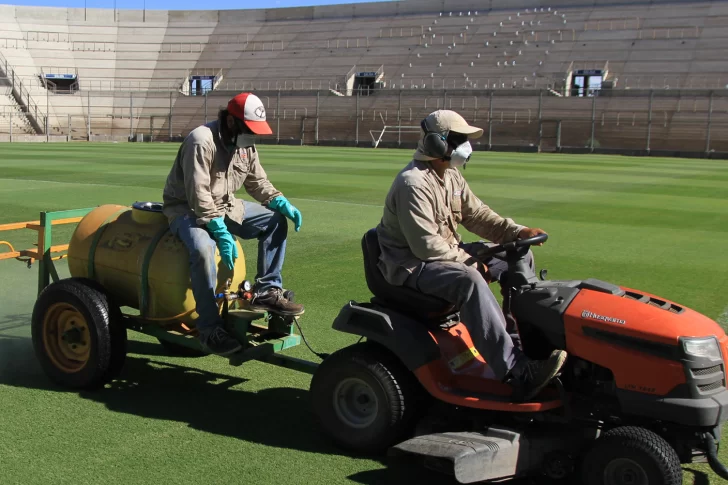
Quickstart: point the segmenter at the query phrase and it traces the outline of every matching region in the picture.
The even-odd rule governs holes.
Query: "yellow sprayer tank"
[[[193,325],[198,316],[194,309],[196,305],[191,289],[188,251],[182,242],[170,232],[167,219],[161,212],[161,204],[144,202],[128,207],[116,205],[102,205],[86,215],[78,225],[69,244],[68,257],[69,268],[72,276],[89,278],[101,284],[115,300],[118,305],[138,309],[143,317],[153,320],[182,322],[188,325]],[[230,271],[220,263],[220,255],[216,251],[217,269],[217,293],[222,292],[228,277],[232,280],[231,290],[236,291],[245,278],[245,263],[241,245],[237,242],[239,254],[234,270]]]

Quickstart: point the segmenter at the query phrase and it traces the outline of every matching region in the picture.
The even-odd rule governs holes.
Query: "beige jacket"
[[[248,194],[263,205],[282,194],[268,181],[267,176],[259,160],[257,149],[253,147],[242,149],[227,147],[223,144],[217,120],[193,129],[183,142],[167,179],[163,194],[164,207],[163,211],[170,222],[180,215],[195,215],[198,225],[203,226],[213,219],[226,215],[238,223],[244,220],[244,207],[242,201],[235,198],[235,193],[243,186]]]
[[[515,240],[523,227],[512,220],[499,216],[472,193],[462,174],[456,169],[448,169],[441,179],[427,160],[413,160],[396,177],[386,198],[382,218],[377,230],[382,253],[378,265],[386,280],[392,285],[402,285],[409,275],[424,261],[450,261],[474,264],[472,257],[459,247],[462,237],[456,232],[459,224],[480,237],[498,243]]]

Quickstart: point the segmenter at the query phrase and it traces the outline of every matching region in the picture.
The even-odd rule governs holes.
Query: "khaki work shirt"
[[[400,286],[422,262],[439,261],[461,262],[469,265],[474,263],[471,256],[460,247],[461,236],[456,232],[459,224],[478,236],[496,243],[514,241],[523,227],[510,219],[501,217],[473,194],[461,173],[453,168],[446,170],[443,179],[439,177],[428,161],[413,160],[396,177],[385,200],[383,216],[377,228],[377,232],[382,252],[378,265],[386,280],[391,284]]]
[[[226,215],[240,224],[244,218],[244,206],[241,200],[235,199],[235,193],[243,186],[249,195],[262,204],[266,204],[281,193],[272,185],[260,163],[257,150],[254,146],[243,149],[235,147],[229,148],[223,144],[218,121],[214,121],[196,128],[186,137],[181,146],[166,182],[163,195],[164,206],[163,211],[170,222],[175,218],[182,215],[194,216],[198,225],[204,226],[213,219]]]

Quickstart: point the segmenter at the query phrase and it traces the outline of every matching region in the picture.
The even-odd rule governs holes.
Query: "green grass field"
[[[33,357],[29,323],[34,302],[37,273],[13,261],[0,262],[0,483],[4,484],[305,484],[445,484],[447,479],[426,471],[344,454],[329,444],[311,422],[307,392],[310,376],[260,363],[233,368],[222,358],[181,359],[166,357],[156,341],[130,332],[130,352],[122,378],[99,392],[67,392],[50,385]],[[726,324],[728,259],[728,165],[725,161],[556,155],[477,153],[464,173],[473,190],[495,210],[524,224],[545,228],[552,237],[544,247],[535,249],[537,265],[555,279],[596,277],[674,299]],[[332,331],[331,322],[343,303],[370,298],[363,277],[359,245],[362,234],[379,222],[382,201],[396,172],[410,159],[410,151],[261,146],[262,162],[271,180],[304,213],[301,233],[291,232],[283,281],[307,307],[302,322],[307,338],[318,351],[330,352],[354,342],[354,337]],[[0,144],[0,223],[37,219],[39,211],[88,207],[108,203],[130,204],[138,200],[160,200],[163,185],[176,152],[177,144]],[[701,465],[685,470],[686,483],[704,484],[722,481]],[[16,245],[30,246],[31,234],[7,234]],[[255,245],[245,242],[247,262],[253,277]],[[288,352],[297,357],[315,359],[302,345]],[[67,242],[69,231],[60,231],[55,243]],[[476,237],[462,232],[467,241]]]

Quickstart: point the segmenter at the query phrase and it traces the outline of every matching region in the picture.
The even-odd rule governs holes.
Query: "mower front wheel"
[[[346,449],[363,453],[381,453],[394,444],[399,442],[412,431],[417,415],[417,406],[422,391],[414,377],[404,365],[386,349],[374,343],[367,342],[356,344],[333,353],[318,368],[312,380],[311,387],[312,404],[316,419],[327,435],[338,445]]]
[[[583,463],[583,480],[586,485],[683,485],[681,463],[675,449],[659,435],[644,428],[626,426],[613,429],[604,434],[587,454]]]

